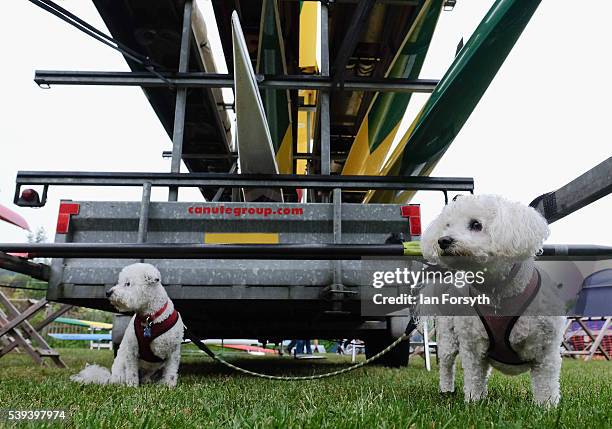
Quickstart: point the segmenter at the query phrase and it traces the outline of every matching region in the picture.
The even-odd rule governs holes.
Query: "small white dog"
[[[78,374],[72,376],[71,380],[86,384],[123,384],[131,386],[157,381],[170,387],[176,386],[180,361],[180,349],[183,338],[184,328],[181,318],[167,294],[161,282],[161,275],[155,267],[149,264],[137,263],[126,267],[120,272],[117,284],[105,293],[114,307],[121,312],[135,311],[135,314],[127,328],[111,370],[95,365],[88,365]]]
[[[533,316],[485,316],[475,308],[470,316],[448,316],[436,318],[441,392],[454,392],[455,358],[459,354],[464,372],[464,397],[466,402],[481,400],[486,396],[488,377],[492,367],[512,376],[530,370],[534,399],[537,404],[554,407],[560,399],[559,379],[561,366],[560,346],[565,318],[556,313],[546,313],[548,303],[554,301],[549,292],[540,287],[543,279],[534,265],[534,257],[540,250],[549,233],[547,221],[533,208],[492,195],[472,196],[461,196],[446,206],[441,213],[427,228],[421,242],[424,257],[430,261],[455,270],[480,269],[485,273],[486,285],[497,291],[499,298],[521,308],[521,314],[533,314]],[[543,311],[533,310],[536,304]]]

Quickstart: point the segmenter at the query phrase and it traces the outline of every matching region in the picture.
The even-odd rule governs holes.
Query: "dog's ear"
[[[143,277],[145,284],[152,286],[156,285],[160,283],[161,283],[161,275],[157,268],[153,266],[149,266],[143,273]]]
[[[543,243],[548,237],[550,233],[547,221],[534,209],[520,203],[512,202],[499,198],[497,200],[495,209],[496,213],[495,219],[491,227],[491,237],[497,254],[503,256],[522,258],[528,258],[536,255],[541,251]]]
[[[427,227],[421,238],[420,244],[423,258],[432,263],[439,263],[439,256],[437,242],[441,234],[441,227],[443,224],[443,219],[442,221],[443,214],[441,214],[433,220]]]

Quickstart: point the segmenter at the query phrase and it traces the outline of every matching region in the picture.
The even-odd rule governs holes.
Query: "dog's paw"
[[[546,409],[553,409],[557,407],[559,403],[560,397],[557,395],[552,397],[544,398],[534,398],[534,402],[539,406]]]
[[[176,387],[178,380],[178,379],[177,375],[173,375],[166,377],[159,382],[169,388],[173,388]]]
[[[464,395],[464,402],[467,404],[474,404],[483,401],[486,397],[486,395],[484,394],[482,395]]]
[[[140,385],[138,376],[130,376],[124,373],[118,374],[112,373],[109,383],[112,384],[122,385],[132,387],[136,387]]]

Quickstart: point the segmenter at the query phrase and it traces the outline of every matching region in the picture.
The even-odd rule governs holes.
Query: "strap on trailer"
[[[550,224],[580,209],[605,196],[612,192],[612,157],[611,157],[555,191],[541,195],[533,200],[530,205],[540,212]]]

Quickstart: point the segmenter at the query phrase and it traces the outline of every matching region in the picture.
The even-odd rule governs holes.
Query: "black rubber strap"
[[[172,83],[154,68],[163,68],[156,64],[147,56],[143,55],[99,30],[77,16],[50,0],[28,0],[33,4],[61,19],[84,33],[106,45],[118,51],[127,57],[143,66],[148,71],[155,75],[165,82],[171,87]]]
[[[192,343],[197,347],[204,352],[210,357],[216,361],[216,357],[214,353],[208,348],[204,342],[203,342],[197,337],[186,327],[185,326],[184,333],[185,337],[191,340]]]

